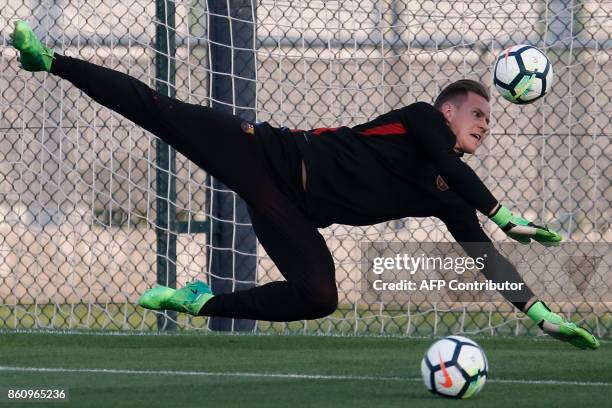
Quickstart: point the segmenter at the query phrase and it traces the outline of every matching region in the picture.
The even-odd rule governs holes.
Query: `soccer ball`
[[[553,71],[551,63],[545,54],[537,48],[529,45],[516,45],[505,50],[497,57],[493,74],[495,86],[504,98],[513,103],[520,104],[526,104],[531,103],[545,95],[550,89],[553,79]]]
[[[446,397],[467,399],[475,395],[484,387],[488,373],[488,364],[485,354],[478,344],[468,338],[460,336],[449,336],[436,341],[427,351],[421,363],[421,371],[424,384],[430,392]]]

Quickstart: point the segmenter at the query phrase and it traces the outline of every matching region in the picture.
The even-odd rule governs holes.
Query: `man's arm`
[[[487,278],[495,282],[507,281],[517,283],[524,283],[516,268],[494,248],[492,243],[479,224],[475,211],[467,208],[463,209],[450,207],[438,216],[446,225],[449,231],[470,257],[475,258],[488,254],[482,272]],[[525,283],[520,291],[500,291],[500,293],[516,307],[527,314],[544,332],[559,340],[567,342],[581,349],[597,349],[600,345],[594,335],[584,328],[578,326],[574,323],[551,311],[545,303],[537,299]]]
[[[422,102],[417,102],[402,109],[402,120],[409,136],[417,138],[448,185],[468,203],[485,215],[489,216],[509,237],[524,244],[529,244],[532,238],[544,245],[550,246],[557,245],[563,239],[560,235],[544,226],[537,225],[511,213],[506,207],[500,204],[472,169],[460,159],[459,155],[453,150],[457,138],[447,125],[443,114],[429,104]]]
[[[499,291],[503,296],[522,312],[526,304],[535,296],[513,265],[499,253],[481,227],[475,211],[467,207],[461,209],[450,207],[443,212],[439,217],[446,225],[453,238],[457,241],[471,258],[485,257],[484,267],[481,271],[486,278],[494,282],[501,282],[508,281],[514,283],[523,283],[521,291]]]

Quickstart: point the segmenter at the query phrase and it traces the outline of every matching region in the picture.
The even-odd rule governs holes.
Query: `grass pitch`
[[[432,339],[350,337],[220,335],[210,334],[150,335],[66,334],[5,332],[0,335],[0,383],[3,387],[30,388],[68,387],[71,401],[55,404],[16,402],[2,402],[0,406],[135,407],[296,407],[306,406],[327,407],[445,407],[452,406],[487,407],[605,407],[612,401],[612,346],[605,341],[599,351],[582,351],[553,340],[525,338],[476,338],[488,356],[491,374],[482,392],[473,399],[464,401],[447,400],[429,394],[420,381],[420,361]]]

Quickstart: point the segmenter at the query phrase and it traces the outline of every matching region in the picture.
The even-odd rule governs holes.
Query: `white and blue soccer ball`
[[[530,45],[521,44],[510,47],[499,54],[496,61],[493,73],[494,85],[504,98],[513,103],[518,104],[529,104],[544,96],[550,90],[553,79],[553,68],[548,58],[544,52],[537,48]]]
[[[429,391],[440,396],[466,399],[474,396],[484,387],[488,373],[488,363],[485,354],[479,345],[474,341],[462,336],[448,336],[437,341],[429,347],[421,363],[421,370],[423,382]]]

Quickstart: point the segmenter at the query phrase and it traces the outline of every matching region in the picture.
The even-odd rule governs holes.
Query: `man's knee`
[[[322,297],[319,302],[317,302],[316,310],[321,318],[329,315],[335,312],[338,306],[338,297],[337,290],[334,288],[333,294],[327,295]]]
[[[320,285],[316,285],[314,289],[303,293],[303,298],[311,319],[320,318],[330,315],[338,308],[338,292],[334,282]]]

